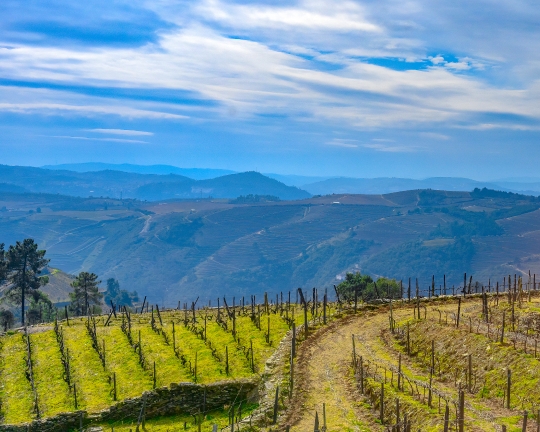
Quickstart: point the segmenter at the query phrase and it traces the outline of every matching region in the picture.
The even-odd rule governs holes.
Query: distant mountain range
[[[183,176],[198,180],[210,179],[230,174],[235,174],[235,171],[222,169],[198,168],[181,168],[169,165],[147,165],[125,164],[114,164],[95,162],[87,163],[62,164],[56,165],[46,165],[40,168],[52,170],[63,170],[79,172],[91,172],[108,170],[142,174],[150,174],[165,175],[174,174]]]
[[[481,182],[465,178],[429,178],[421,180],[402,178],[375,178],[371,179],[361,178],[352,178],[343,177],[339,178],[333,178],[307,184],[303,184],[302,187],[314,195],[325,195],[333,193],[340,194],[355,194],[359,193],[366,194],[383,194],[403,191],[406,190],[429,189],[455,191],[470,191],[476,188],[481,188],[486,187],[492,189],[502,189],[496,184],[485,182]]]
[[[55,194],[84,197],[103,197],[146,200],[151,201],[177,199],[234,198],[243,195],[272,195],[284,200],[310,198],[309,193],[295,187],[286,185],[276,180],[255,172],[231,174],[210,179],[198,180],[176,174],[158,175],[108,170],[83,172],[29,167],[0,165],[0,191],[19,193],[29,192]]]
[[[314,195],[341,194],[347,193],[356,194],[384,194],[409,190],[426,189],[453,191],[471,191],[476,188],[483,188],[537,195],[540,193],[540,181],[532,182],[524,182],[501,180],[490,182],[478,181],[466,178],[450,177],[436,177],[419,180],[403,178],[375,178],[371,179],[339,177],[341,178],[333,178],[311,183],[305,183],[298,186]]]
[[[389,177],[367,178],[291,175],[271,173],[263,173],[263,175],[290,186],[294,186],[304,190],[313,195],[341,194],[345,193],[356,194],[384,194],[408,190],[425,189],[456,191],[470,191],[476,188],[485,188],[535,195],[540,194],[540,178],[530,177],[514,177],[489,181],[478,181],[467,178],[451,177],[433,177],[419,180],[415,179]],[[181,168],[169,165],[148,165],[92,163],[49,165],[42,167],[51,170],[67,170],[81,173],[108,170],[119,171],[131,173],[155,175],[177,175],[187,177],[196,180],[206,180],[238,173],[231,170],[199,168]]]

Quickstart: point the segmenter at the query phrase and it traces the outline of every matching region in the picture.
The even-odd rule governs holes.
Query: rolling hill
[[[84,270],[96,272],[103,281],[110,277],[118,279],[122,287],[148,296],[152,301],[171,305],[188,298],[210,299],[226,291],[237,296],[289,290],[297,287],[332,286],[349,270],[404,279],[419,276],[422,283],[430,283],[432,274],[446,274],[448,283],[459,283],[466,271],[482,281],[509,273],[533,271],[540,274],[540,255],[538,251],[540,232],[540,203],[537,198],[495,191],[451,192],[417,190],[383,195],[334,195],[295,201],[268,202],[251,204],[232,204],[225,200],[141,202],[136,200],[123,200],[69,197],[58,195],[1,193],[0,201],[0,242],[9,244],[26,237],[32,237],[46,250],[52,266],[71,274]]]

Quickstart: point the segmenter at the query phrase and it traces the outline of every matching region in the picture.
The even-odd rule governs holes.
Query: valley
[[[111,277],[119,280],[122,288],[148,296],[151,301],[166,307],[199,295],[205,301],[216,297],[225,290],[237,296],[285,291],[302,286],[333,287],[348,270],[405,280],[418,276],[423,287],[430,283],[432,274],[446,275],[448,284],[460,284],[465,272],[484,282],[502,274],[531,271],[540,273],[540,261],[537,246],[540,234],[539,215],[540,202],[534,197],[503,193],[429,191],[402,192],[385,195],[332,195],[301,200],[236,204],[217,199],[147,202],[129,199],[81,198],[58,195],[0,193],[0,241],[7,245],[26,237],[32,237],[47,253],[51,266],[72,275],[83,270],[95,272],[103,281]]]

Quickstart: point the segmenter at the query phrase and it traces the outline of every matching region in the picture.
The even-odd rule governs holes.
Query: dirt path
[[[297,359],[296,390],[295,405],[291,407],[281,424],[293,424],[291,431],[303,432],[313,429],[316,410],[322,427],[323,420],[322,403],[326,404],[326,419],[328,431],[372,431],[383,430],[375,421],[368,410],[360,408],[360,400],[353,395],[350,382],[347,378],[347,371],[351,362],[351,334],[357,330],[363,319],[359,316],[346,318],[320,330],[317,335],[304,343]]]
[[[388,368],[397,367],[398,353],[388,329],[388,314],[385,309],[374,312],[365,312],[349,316],[321,329],[309,338],[301,347],[295,367],[295,394],[292,404],[280,421],[280,430],[285,430],[285,425],[291,425],[290,430],[294,432],[313,430],[316,411],[318,414],[321,427],[323,422],[323,403],[326,407],[326,423],[328,431],[379,431],[384,430],[377,420],[378,414],[356,390],[351,378],[350,368],[352,353],[352,335],[355,335],[357,354],[368,360]],[[494,420],[502,414],[511,415],[511,411],[505,412],[491,401],[476,398],[466,401],[466,423],[471,431],[493,430]],[[406,356],[402,356],[402,370],[409,378],[427,382],[426,371]],[[443,424],[444,399],[441,412],[438,411],[437,402],[431,410],[425,406],[427,416],[425,425],[431,430],[442,430]],[[435,389],[453,400],[457,400],[457,390],[452,383],[438,381],[436,377],[432,383]],[[412,307],[394,308],[394,317],[397,321],[411,317]],[[436,306],[441,310],[452,311],[456,306],[452,303]],[[431,308],[429,314],[435,320],[436,312]],[[404,398],[409,397],[406,393],[398,393]],[[474,309],[476,305],[469,305]]]

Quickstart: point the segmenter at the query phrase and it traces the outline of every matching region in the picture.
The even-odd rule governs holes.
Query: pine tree
[[[7,257],[6,253],[4,249],[4,243],[0,243],[0,286],[4,284],[6,280],[7,274]]]
[[[50,260],[44,258],[46,250],[38,250],[38,246],[33,239],[26,239],[21,242],[17,241],[15,245],[10,246],[6,254],[7,259],[4,260],[6,264],[8,288],[6,292],[6,299],[13,303],[21,305],[21,320],[23,327],[25,324],[25,302],[28,295],[34,296],[38,294],[37,290],[43,285],[47,283],[48,278],[39,276]]]
[[[13,314],[10,310],[6,309],[0,311],[0,327],[3,328],[3,329],[5,333],[8,329],[12,327],[15,321],[14,315]]]
[[[133,306],[133,302],[139,301],[138,295],[136,291],[130,292],[126,290],[120,289],[120,285],[118,281],[112,277],[107,280],[107,288],[104,294],[104,299],[106,304],[108,305],[112,303],[119,306],[121,305],[126,306]]]
[[[88,315],[90,308],[90,306],[94,304],[99,305],[103,296],[99,291],[98,286],[101,282],[96,274],[87,272],[81,272],[79,274],[71,285],[75,290],[70,294],[71,302],[71,308],[75,313],[77,315]]]

